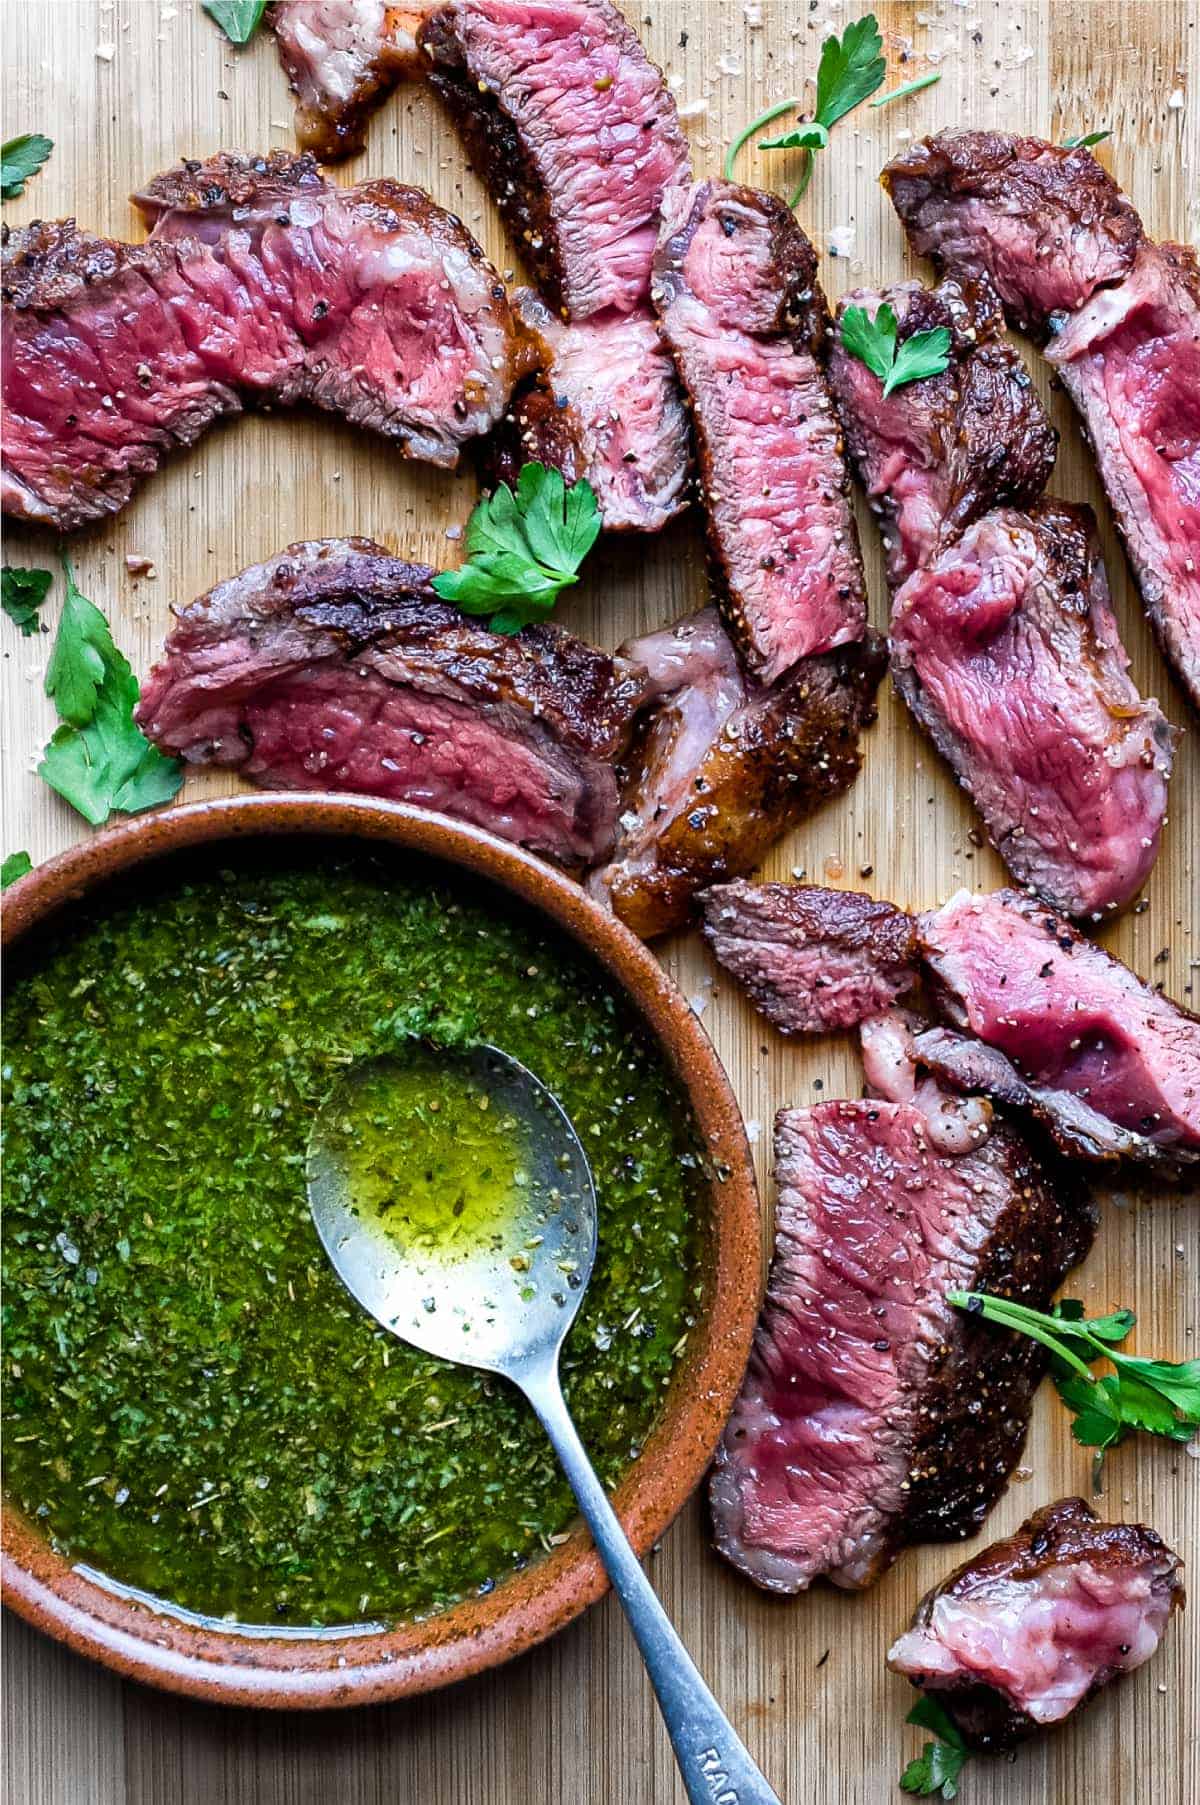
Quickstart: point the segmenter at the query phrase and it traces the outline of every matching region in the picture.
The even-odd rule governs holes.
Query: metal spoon
[[[522,1064],[492,1046],[457,1055],[465,1080],[481,1090],[519,1142],[520,1183],[510,1213],[473,1235],[463,1234],[443,1245],[402,1219],[365,1209],[355,1195],[355,1114],[386,1076],[389,1062],[369,1061],[350,1069],[318,1113],[310,1135],[307,1168],[308,1196],[317,1231],[336,1270],[362,1308],[401,1339],[430,1354],[504,1375],[524,1393],[552,1442],[642,1652],[692,1805],[780,1805],[777,1799],[710,1693],[658,1601],[592,1468],[563,1399],[558,1372],[559,1351],[578,1310],[593,1265],[597,1239],[597,1209],[591,1170],[575,1130],[556,1100]]]

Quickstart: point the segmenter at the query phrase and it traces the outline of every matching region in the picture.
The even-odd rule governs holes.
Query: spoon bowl
[[[598,1206],[591,1171],[573,1125],[552,1093],[516,1058],[487,1044],[435,1054],[449,1074],[473,1133],[461,1156],[468,1169],[459,1198],[432,1197],[424,1209],[423,1171],[416,1171],[388,1131],[413,1124],[408,1080],[425,1081],[430,1053],[364,1061],[348,1069],[313,1120],[307,1155],[308,1197],[318,1235],[346,1287],[368,1313],[424,1353],[510,1376],[555,1356],[576,1314],[595,1261]],[[471,1160],[488,1178],[472,1185]]]

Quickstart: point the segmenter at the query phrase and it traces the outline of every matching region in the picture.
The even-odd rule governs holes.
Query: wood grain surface
[[[648,1687],[619,1613],[609,1600],[549,1646],[488,1678],[411,1705],[317,1718],[241,1714],[194,1706],[121,1683],[9,1620],[4,1641],[9,1805],[663,1805],[683,1799]],[[863,109],[837,127],[799,215],[818,247],[829,293],[909,272],[899,227],[875,180],[883,161],[911,136],[952,122],[1023,129],[1053,137],[1110,126],[1103,154],[1157,236],[1200,236],[1200,9],[1190,0],[930,0],[877,3],[891,62],[889,86],[936,67],[941,85],[884,110]],[[180,156],[291,145],[291,100],[268,37],[237,53],[190,0],[7,0],[4,10],[5,136],[38,129],[57,140],[52,160],[5,219],[68,215],[101,232],[139,237],[127,193]],[[80,586],[111,616],[117,639],[143,673],[164,637],[169,607],[298,537],[362,532],[434,564],[458,557],[446,533],[468,517],[473,483],[402,463],[386,446],[315,415],[275,415],[223,425],[151,482],[119,519],[73,543]],[[921,1736],[902,1724],[911,1693],[884,1669],[884,1651],[919,1595],[960,1557],[957,1547],[913,1550],[861,1597],[821,1589],[783,1604],[760,1596],[709,1553],[697,1498],[651,1560],[652,1579],[717,1693],[788,1805],[886,1801]],[[933,905],[964,883],[989,888],[1003,877],[998,860],[968,838],[973,813],[888,691],[858,785],[776,849],[768,872],[858,885],[914,905]],[[1157,1658],[1064,1730],[1006,1762],[978,1762],[961,1782],[966,1802],[1188,1805],[1200,1795],[1195,1709],[1200,1693],[1200,1601],[1171,1629]],[[684,103],[697,173],[715,172],[731,135],[756,111],[811,84],[824,32],[862,11],[855,0],[647,0],[629,13]],[[1146,627],[1068,403],[1049,396],[1063,442],[1053,488],[1100,509],[1118,616],[1138,681],[1188,733],[1177,759],[1170,827],[1143,908],[1104,936],[1143,975],[1193,1005],[1200,994],[1197,868],[1200,737]],[[1181,1357],[1197,1353],[1197,1198],[1128,1192],[1104,1199],[1102,1235],[1075,1287],[1095,1306],[1135,1305],[1138,1347]],[[859,1093],[858,1059],[840,1042],[788,1049],[718,977],[693,936],[664,946],[663,959],[702,1012],[746,1110],[766,1181],[770,1119],[779,1105]],[[608,645],[700,604],[705,590],[700,533],[694,518],[658,540],[603,550],[563,618]],[[88,831],[32,774],[53,719],[41,689],[48,639],[23,640],[3,621],[4,852],[26,846],[38,861]],[[385,105],[345,179],[381,173],[423,184],[464,219],[507,273],[514,256],[430,94],[410,88]],[[1200,1554],[1200,1462],[1183,1447],[1136,1443],[1109,1461],[1102,1509],[1153,1523],[1186,1557]],[[1044,1387],[1020,1475],[989,1520],[988,1537],[1008,1532],[1034,1507],[1089,1485],[1089,1457],[1071,1442],[1064,1410]],[[874,619],[887,608],[876,534],[864,520]],[[12,532],[7,560],[49,562],[49,543]],[[788,162],[746,159],[746,178],[786,183]],[[152,558],[158,576],[131,583],[126,554]],[[199,777],[184,794],[215,793],[233,781]]]

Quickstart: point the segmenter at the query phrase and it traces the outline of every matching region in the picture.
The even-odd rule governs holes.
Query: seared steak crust
[[[118,510],[171,449],[191,444],[215,417],[239,410],[246,397],[283,405],[305,400],[389,436],[401,453],[453,468],[464,443],[490,429],[502,412],[519,369],[517,339],[502,283],[464,227],[417,189],[379,180],[343,190],[326,183],[311,157],[275,153],[267,159],[220,156],[167,171],[134,199],[156,228],[146,245],[124,245],[78,232],[72,222],[37,225],[6,235],[4,258],[4,509],[69,531]]]
[[[429,5],[396,6],[384,0],[276,0],[267,9],[267,21],[275,35],[281,62],[297,101],[294,127],[301,147],[328,163],[351,155],[365,147],[367,119],[401,80],[419,77],[424,69],[415,34]]]
[[[612,841],[618,794],[613,764],[625,746],[646,678],[639,668],[599,652],[552,625],[528,627],[515,637],[493,634],[435,596],[426,567],[407,565],[367,539],[299,542],[271,561],[239,573],[183,610],[137,706],[137,719],[153,742],[194,762],[232,766],[269,787],[308,787],[355,791],[436,807],[573,864],[604,855]]]
[[[1104,1524],[1081,1498],[1067,1498],[1036,1512],[1013,1534],[965,1562],[920,1601],[911,1627],[889,1650],[888,1665],[934,1695],[974,1748],[998,1751],[1070,1715],[1118,1675],[1140,1666],[1155,1653],[1172,1612],[1183,1607],[1182,1562],[1153,1530],[1139,1524]]]
[[[780,681],[766,690],[747,683],[712,610],[621,649],[625,657],[648,665],[656,698],[647,709],[625,770],[620,838],[611,864],[593,874],[589,887],[645,939],[687,924],[699,893],[712,884],[749,873],[782,834],[852,782],[860,769],[859,732],[875,720],[875,696],[885,662],[883,643],[877,634],[822,657],[802,660]],[[686,647],[693,633],[704,653],[672,656],[669,642]]]
[[[606,530],[656,532],[689,505],[691,457],[689,428],[671,359],[660,340],[657,325],[648,310],[568,326],[528,288],[514,295],[514,312],[529,338],[537,371],[517,388],[498,428],[483,444],[481,458],[486,481],[516,483],[523,465],[533,459],[560,471],[568,485],[585,478],[593,487]]]
[[[850,458],[880,523],[890,582],[894,588],[969,524],[996,506],[1027,507],[1039,498],[1053,470],[1058,439],[1020,357],[1004,335],[1003,313],[989,281],[945,281],[932,290],[917,282],[849,294],[841,301],[829,359],[829,378],[846,437]],[[882,305],[889,305],[898,322],[897,343],[941,326],[951,333],[951,362],[945,372],[902,387],[885,399],[879,378],[841,346],[840,327],[849,306],[863,308],[872,319]]]
[[[841,437],[822,365],[829,325],[812,247],[779,197],[725,182],[711,181],[675,189],[666,199],[651,291],[693,415],[718,600],[742,659],[759,682],[772,683],[800,659],[860,639],[865,627],[865,587]]]
[[[861,1101],[782,1111],[776,1121],[777,1239],[766,1300],[744,1385],[719,1449],[710,1490],[718,1550],[764,1589],[794,1594],[822,1575],[847,1588],[867,1586],[911,1541],[956,1539],[973,1533],[999,1495],[1020,1453],[1045,1355],[1027,1339],[973,1320],[945,1303],[945,1290],[982,1288],[1044,1308],[1068,1269],[1086,1253],[1094,1227],[1091,1208],[1045,1173],[1013,1129],[1000,1124],[958,1160],[936,1155],[922,1111],[904,1104]]]
[[[917,944],[913,917],[891,904],[860,893],[787,883],[756,884],[740,880],[708,889],[703,898],[704,935],[717,960],[739,980],[759,1010],[785,1034],[822,1032],[851,1028],[886,1009],[917,982]]]
[[[486,182],[546,297],[575,323],[612,309],[629,313],[644,304],[663,190],[687,171],[688,153],[669,89],[621,12],[608,0],[451,0],[427,17],[418,38],[431,64],[429,80],[445,103],[465,143],[472,165]]]
[[[1068,149],[1034,138],[1005,133],[949,129],[910,147],[889,162],[880,178],[905,227],[912,249],[953,277],[989,278],[1012,322],[1041,340],[1053,329],[1053,315],[1080,308],[1100,286],[1122,279],[1130,270],[1144,233],[1137,213],[1089,149]]]
[[[1132,902],[1154,867],[1166,814],[1175,735],[1155,700],[1143,700],[1132,681],[1110,603],[1095,519],[1088,508],[1048,499],[1021,513],[1006,509],[988,512],[908,579],[893,601],[890,668],[900,694],[979,809],[991,840],[1018,881],[1067,915],[1095,920]]]

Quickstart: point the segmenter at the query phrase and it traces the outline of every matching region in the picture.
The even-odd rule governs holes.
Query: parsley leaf
[[[45,749],[38,774],[93,825],[101,825],[112,812],[135,813],[173,798],[182,784],[182,764],[153,747],[132,720],[140,688],[126,658],[115,646],[106,619],[78,589],[68,560],[63,560],[68,592],[44,684],[63,720]]]
[[[490,629],[507,635],[550,613],[562,589],[577,582],[576,572],[601,530],[601,519],[592,488],[585,479],[567,488],[560,472],[535,461],[522,467],[515,492],[504,482],[474,509],[465,534],[469,559],[459,570],[439,573],[432,582],[438,594],[470,614],[491,614]]]
[[[1113,135],[1111,129],[1102,129],[1082,135],[1067,137],[1062,142],[1062,148],[1090,148],[1108,139]]]
[[[882,39],[875,15],[871,13],[848,25],[840,41],[834,35],[824,40],[818,72],[815,119],[828,128],[877,90],[885,79],[886,64],[882,54]]]
[[[782,149],[805,149],[810,150],[823,149],[828,146],[829,136],[827,128],[817,120],[800,125],[778,138],[761,140],[758,146],[759,150]]]
[[[5,890],[22,877],[28,874],[34,868],[28,851],[18,851],[7,856],[0,865],[0,890]]]
[[[912,334],[897,347],[898,324],[891,306],[884,302],[879,308],[873,320],[862,307],[847,307],[841,319],[840,341],[844,349],[873,372],[882,381],[884,398],[901,386],[944,372],[948,367],[952,340],[948,328],[940,327]]]
[[[39,627],[39,611],[52,583],[52,573],[46,569],[16,567],[5,565],[0,572],[0,606],[26,638],[36,634]]]
[[[104,679],[108,661],[117,655],[106,618],[78,589],[70,561],[64,556],[63,567],[66,583],[66,597],[44,682],[45,693],[54,700],[60,719],[81,728],[90,721],[96,709],[98,691]]]
[[[952,1800],[957,1796],[957,1780],[970,1754],[964,1737],[942,1706],[929,1695],[924,1695],[907,1715],[906,1723],[933,1730],[938,1740],[926,1743],[921,1754],[905,1767],[899,1783],[902,1791],[921,1796],[940,1795],[943,1799]]]
[[[239,45],[247,42],[257,29],[265,10],[266,0],[202,0],[203,7],[221,28],[232,42]]]
[[[26,133],[0,144],[0,198],[6,200],[18,198],[23,194],[25,182],[41,170],[53,148],[53,141],[39,133]]]
[[[761,141],[758,149],[802,149],[807,153],[802,179],[788,202],[793,208],[806,192],[813,170],[813,152],[827,147],[832,126],[878,89],[886,77],[886,64],[882,54],[882,39],[875,15],[870,13],[848,25],[840,40],[834,34],[823,41],[818,73],[816,99],[813,121],[800,123],[791,131],[774,139]],[[725,177],[731,176],[733,157],[751,135],[783,110],[778,105],[762,115],[738,137],[726,160]]]
[[[1200,1358],[1177,1363],[1126,1354],[1117,1348],[1137,1322],[1133,1311],[1125,1310],[1088,1320],[1078,1300],[1062,1300],[1050,1315],[985,1293],[949,1292],[948,1301],[990,1321],[1025,1334],[1045,1346],[1052,1356],[1051,1371],[1059,1396],[1074,1415],[1073,1434],[1082,1445],[1105,1451],[1135,1429],[1175,1440],[1188,1440],[1200,1426]],[[1091,1373],[1090,1364],[1105,1358],[1115,1370],[1101,1378]]]

